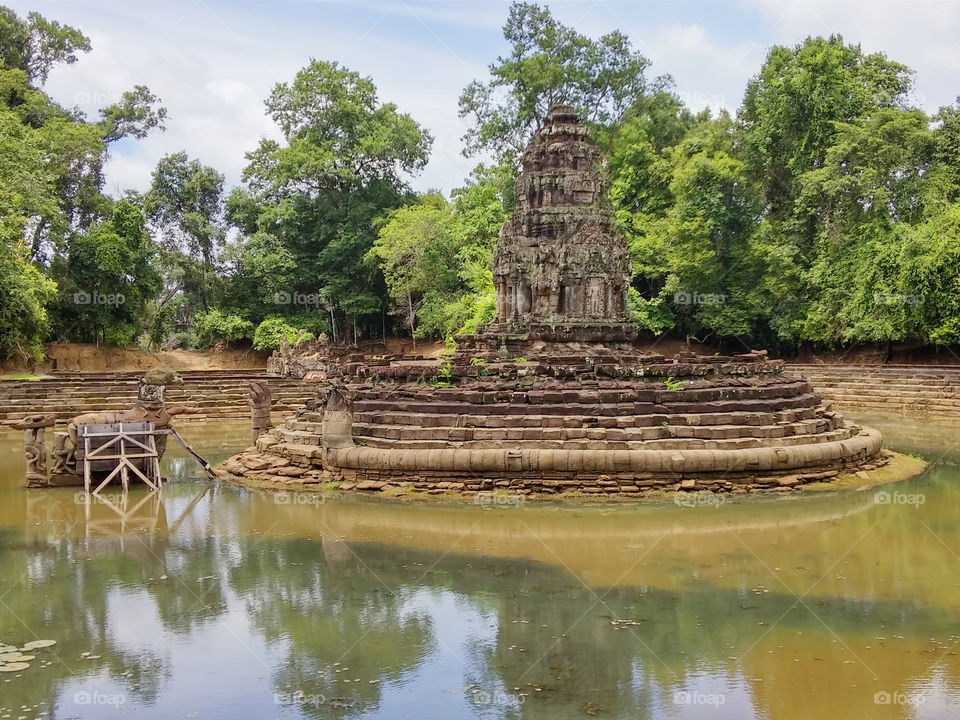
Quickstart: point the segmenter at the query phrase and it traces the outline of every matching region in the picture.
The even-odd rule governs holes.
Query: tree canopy
[[[57,104],[43,89],[55,67],[76,62],[91,46],[83,32],[31,12],[25,18],[0,6],[0,361],[35,362],[49,339],[173,347],[242,342],[264,349],[324,333],[347,342],[394,333],[450,340],[493,317],[492,257],[501,226],[511,215],[518,154],[554,103],[571,104],[588,123],[594,139],[605,151],[610,197],[634,263],[628,306],[643,329],[740,348],[766,346],[783,352],[864,343],[960,344],[960,100],[929,115],[911,101],[913,71],[882,53],[870,53],[836,35],[771,48],[735,111],[692,111],[673,91],[669,76],[651,76],[651,64],[619,29],[593,38],[560,23],[545,6],[514,1],[502,30],[508,50],[463,89],[458,110],[467,124],[463,152],[487,157],[451,193],[414,193],[409,182],[429,161],[433,139],[421,122],[381,97],[374,80],[331,60],[313,60],[269,92],[264,109],[281,133],[247,152],[242,185],[229,188],[221,172],[180,151],[158,160],[147,191],[112,197],[103,192],[104,167],[115,144],[161,131],[169,120],[159,98],[139,84],[91,117]]]
[[[502,32],[511,49],[510,55],[498,57],[489,67],[490,79],[486,81],[475,80],[466,86],[460,97],[460,116],[471,124],[463,139],[467,155],[487,149],[497,157],[520,154],[553,104],[571,104],[586,121],[603,125],[615,124],[631,105],[650,91],[667,84],[670,80],[664,76],[649,83],[645,74],[650,62],[633,48],[628,38],[619,31],[612,31],[595,40],[557,22],[547,7],[525,2],[513,2]]]

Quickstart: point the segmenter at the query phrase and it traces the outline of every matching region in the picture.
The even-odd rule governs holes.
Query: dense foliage
[[[412,193],[408,182],[428,161],[433,138],[415,119],[381,98],[372,80],[334,62],[311,61],[288,82],[277,83],[264,104],[283,135],[248,152],[243,186],[228,189],[221,173],[180,152],[159,160],[148,192],[113,198],[103,193],[103,169],[113,143],[163,129],[167,114],[149,88],[137,85],[92,118],[57,104],[42,89],[51,71],[91,50],[83,33],[33,13],[24,18],[0,7],[0,360],[37,361],[47,339],[174,347],[243,342],[265,350],[322,334],[348,341],[402,332],[417,338],[445,338],[474,330],[494,314],[491,260],[500,227],[511,211],[518,154],[553,103],[570,103],[589,121],[595,138],[606,151],[611,200],[633,256],[635,276],[629,299],[634,318],[646,329],[737,346],[770,346],[790,353],[806,343],[821,346],[909,341],[925,344],[960,344],[960,101],[931,117],[911,103],[912,71],[880,53],[868,53],[836,36],[771,48],[736,113],[691,112],[672,91],[669,77],[648,78],[650,62],[617,30],[594,40],[561,23],[543,6],[515,1],[503,29],[508,51],[462,91],[465,152],[488,157],[451,195]]]

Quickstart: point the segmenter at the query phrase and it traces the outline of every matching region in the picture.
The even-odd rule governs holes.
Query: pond
[[[886,432],[889,446],[930,459],[928,472],[906,483],[867,490],[772,498],[747,498],[687,507],[665,502],[631,506],[417,504],[250,491],[208,482],[176,447],[167,452],[163,473],[172,479],[158,496],[139,490],[90,502],[74,489],[24,491],[21,435],[0,432],[0,645],[52,638],[58,644],[34,651],[30,669],[0,674],[0,718],[210,718],[554,719],[587,718],[673,719],[948,718],[960,716],[960,461],[958,428],[897,418],[872,422]],[[182,433],[213,462],[242,448],[249,429],[242,423],[182,424]]]

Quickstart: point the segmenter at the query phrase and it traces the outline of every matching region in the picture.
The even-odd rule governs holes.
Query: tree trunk
[[[417,347],[415,335],[415,311],[412,298],[412,294],[409,290],[407,294],[408,312],[408,323],[410,328],[414,351],[416,351]]]

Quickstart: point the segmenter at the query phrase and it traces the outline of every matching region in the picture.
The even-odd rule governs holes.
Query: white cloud
[[[144,140],[116,149],[106,169],[108,190],[147,188],[154,163],[165,154],[182,150],[223,172],[230,184],[239,184],[245,161],[244,154],[256,147],[261,137],[279,137],[279,131],[265,114],[263,102],[275,82],[287,81],[312,58],[336,60],[350,68],[372,76],[384,101],[392,101],[429,129],[436,139],[431,163],[414,184],[419,190],[437,186],[448,191],[460,183],[474,163],[461,157],[459,139],[465,129],[457,114],[456,98],[467,80],[486,71],[483,63],[464,57],[462,52],[442,38],[442,28],[423,17],[422,7],[414,6],[402,19],[419,24],[427,40],[412,44],[388,30],[383,11],[371,12],[364,25],[345,15],[348,6],[326,2],[317,10],[319,22],[298,23],[295,11],[273,24],[259,15],[229,14],[202,4],[195,6],[139,3],[118,6],[75,2],[46,4],[40,9],[46,16],[78,26],[91,36],[93,51],[71,66],[61,66],[53,72],[46,88],[58,101],[71,106],[77,104],[90,116],[136,84],[145,84],[160,97],[169,114],[166,132],[155,132]],[[34,3],[18,3],[15,8],[21,14],[35,8]]]
[[[917,0],[906,2],[832,2],[821,0],[811,0],[803,3],[748,2],[744,5],[767,24],[772,42],[791,45],[801,42],[807,35],[842,34],[846,42],[861,44],[864,50],[871,52],[882,51],[891,59],[906,64],[915,71],[915,100],[928,111],[936,111],[940,106],[952,103],[960,93],[960,83],[957,76],[960,69],[960,55],[957,51],[957,40],[960,36],[960,3]]]
[[[91,115],[137,83],[146,85],[161,98],[170,113],[166,132],[117,148],[107,170],[109,190],[147,187],[152,166],[165,154],[182,150],[223,172],[230,184],[239,184],[246,153],[264,137],[278,137],[278,131],[264,113],[263,100],[276,82],[288,80],[312,58],[333,60],[374,78],[383,101],[392,101],[429,129],[436,139],[430,163],[413,185],[420,190],[436,187],[449,190],[459,185],[477,160],[462,158],[460,138],[466,129],[456,112],[459,93],[471,79],[487,77],[487,65],[506,50],[500,31],[509,5],[505,2],[425,2],[378,0],[363,4],[345,2],[236,4],[206,0],[198,2],[9,2],[21,14],[37,9],[47,17],[78,26],[91,37],[94,50],[74,65],[55,69],[47,88],[62,103],[79,106]],[[917,92],[928,111],[950,102],[960,93],[960,57],[954,40],[960,36],[960,5],[940,2],[815,2],[803,3],[757,2],[687,6],[662,2],[555,2],[550,7],[558,19],[594,37],[618,28],[654,63],[650,74],[671,73],[682,96],[692,108],[738,107],[748,78],[757,72],[770,45],[799,43],[805,35],[838,32],[869,50],[881,50],[917,70]]]
[[[708,107],[715,111],[724,108],[734,113],[741,102],[748,78],[757,71],[765,53],[765,47],[755,42],[744,42],[734,45],[725,45],[702,24],[678,25],[658,25],[646,43],[645,50],[654,63],[653,70],[657,73],[666,72],[673,76],[678,94],[688,107],[696,111]]]

